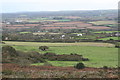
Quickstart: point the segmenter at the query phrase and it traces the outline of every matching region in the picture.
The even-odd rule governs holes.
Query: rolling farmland
[[[38,51],[39,53],[43,53],[50,52],[58,54],[65,54],[78,53],[76,54],[84,55],[86,57],[90,59],[90,61],[84,62],[86,66],[91,67],[100,67],[105,66],[114,67],[118,67],[116,66],[118,62],[117,59],[118,61],[117,55],[118,57],[118,50],[116,47],[115,49],[113,44],[105,43],[93,43],[89,42],[73,43],[47,43],[31,42],[13,42],[7,41],[5,42],[6,44],[4,45],[10,45],[14,47],[16,49],[22,51],[28,51],[26,52],[34,51]],[[55,66],[73,66],[78,62],[76,61],[70,61],[66,62],[62,61],[64,62],[58,61],[48,61]],[[47,51],[41,51],[37,48],[40,46],[49,46],[49,50]],[[42,65],[38,63],[35,63],[37,64],[33,64],[36,65]],[[60,64],[61,63],[63,64]]]

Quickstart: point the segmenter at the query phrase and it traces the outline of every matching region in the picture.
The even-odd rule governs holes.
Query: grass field
[[[99,25],[112,24],[117,24],[117,22],[113,21],[97,21],[93,22],[88,22],[94,24],[95,25]]]
[[[99,40],[110,40],[111,39],[115,40],[119,40],[118,37],[109,37],[105,38],[97,39]]]
[[[30,33],[32,32],[20,32],[20,34],[25,34]]]
[[[37,51],[41,53],[52,52],[58,54],[66,54],[75,53],[83,55],[85,57],[90,59],[90,61],[83,61],[84,64],[88,67],[101,67],[105,66],[114,67],[118,67],[116,66],[118,63],[118,48],[114,48],[114,45],[113,44],[105,43],[95,43],[89,42],[73,43],[46,43],[30,42],[19,42],[5,41],[6,44],[4,45],[10,45],[17,49],[17,50],[26,51]],[[55,66],[73,66],[79,61],[47,61],[50,63]],[[41,51],[37,48],[40,46],[43,46],[44,45],[49,46],[49,50],[47,51]],[[44,65],[40,63],[35,63],[37,64],[33,64],[36,65]]]
[[[57,21],[61,22],[72,21],[68,19],[58,20],[51,19],[43,18],[41,19],[34,19],[27,21],[29,22],[33,22],[46,21],[56,21],[59,22]]]
[[[32,34],[35,35],[40,35],[51,34],[62,34],[60,33],[53,33],[41,32],[36,32]]]
[[[21,46],[56,46],[54,47],[59,46],[96,46],[109,47],[114,47],[114,45],[109,43],[103,43],[91,42],[87,42],[73,43],[54,43],[40,42],[24,42],[10,41],[2,41],[4,42],[8,45]]]
[[[96,32],[93,33],[108,33],[119,32],[117,31],[98,31]]]

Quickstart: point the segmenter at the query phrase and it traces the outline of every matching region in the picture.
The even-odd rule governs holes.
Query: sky
[[[1,4],[1,11],[4,13],[20,12],[26,12],[30,11],[28,12],[37,11],[58,11],[73,10],[100,10],[105,9],[103,10],[108,9],[116,9],[118,8],[118,4],[119,0],[2,0],[1,2],[0,0]]]

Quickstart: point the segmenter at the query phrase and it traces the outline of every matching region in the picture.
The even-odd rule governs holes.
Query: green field
[[[99,40],[110,40],[111,39],[115,40],[119,40],[118,37],[109,37],[105,38],[97,39]]]
[[[96,32],[93,33],[108,33],[119,32],[117,31],[98,31]]]
[[[46,18],[40,18],[36,19],[28,20],[28,22],[33,22],[46,21],[54,21],[59,22],[57,21],[61,22],[72,21],[68,19],[66,19],[58,20]]]
[[[20,32],[20,34],[25,34],[30,33],[32,32]]]
[[[96,21],[92,22],[88,22],[95,25],[99,25],[112,24],[117,24],[117,22],[113,21]]]
[[[58,54],[66,54],[75,53],[83,55],[83,57],[88,58],[91,60],[89,61],[83,61],[84,64],[88,67],[101,67],[106,66],[113,67],[117,67],[118,61],[118,48],[114,48],[114,45],[113,44],[105,43],[97,43],[89,42],[73,43],[47,43],[31,42],[19,42],[5,41],[6,44],[3,45],[10,45],[17,49],[17,50],[26,51],[37,51],[41,53],[52,52]],[[47,61],[50,63],[55,66],[73,66],[79,61]],[[47,51],[41,51],[37,48],[39,48],[39,46],[44,46],[42,45],[49,46],[49,50]],[[33,64],[36,65],[44,65],[40,63],[35,63],[37,64]]]
[[[46,32],[36,32],[32,34],[35,35],[40,35],[51,34],[63,34],[61,33],[52,33],[48,32],[50,33]]]

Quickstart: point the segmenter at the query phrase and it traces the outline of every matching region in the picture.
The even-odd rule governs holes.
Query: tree
[[[43,51],[45,51],[49,49],[49,47],[47,46],[40,46],[39,49]]]

